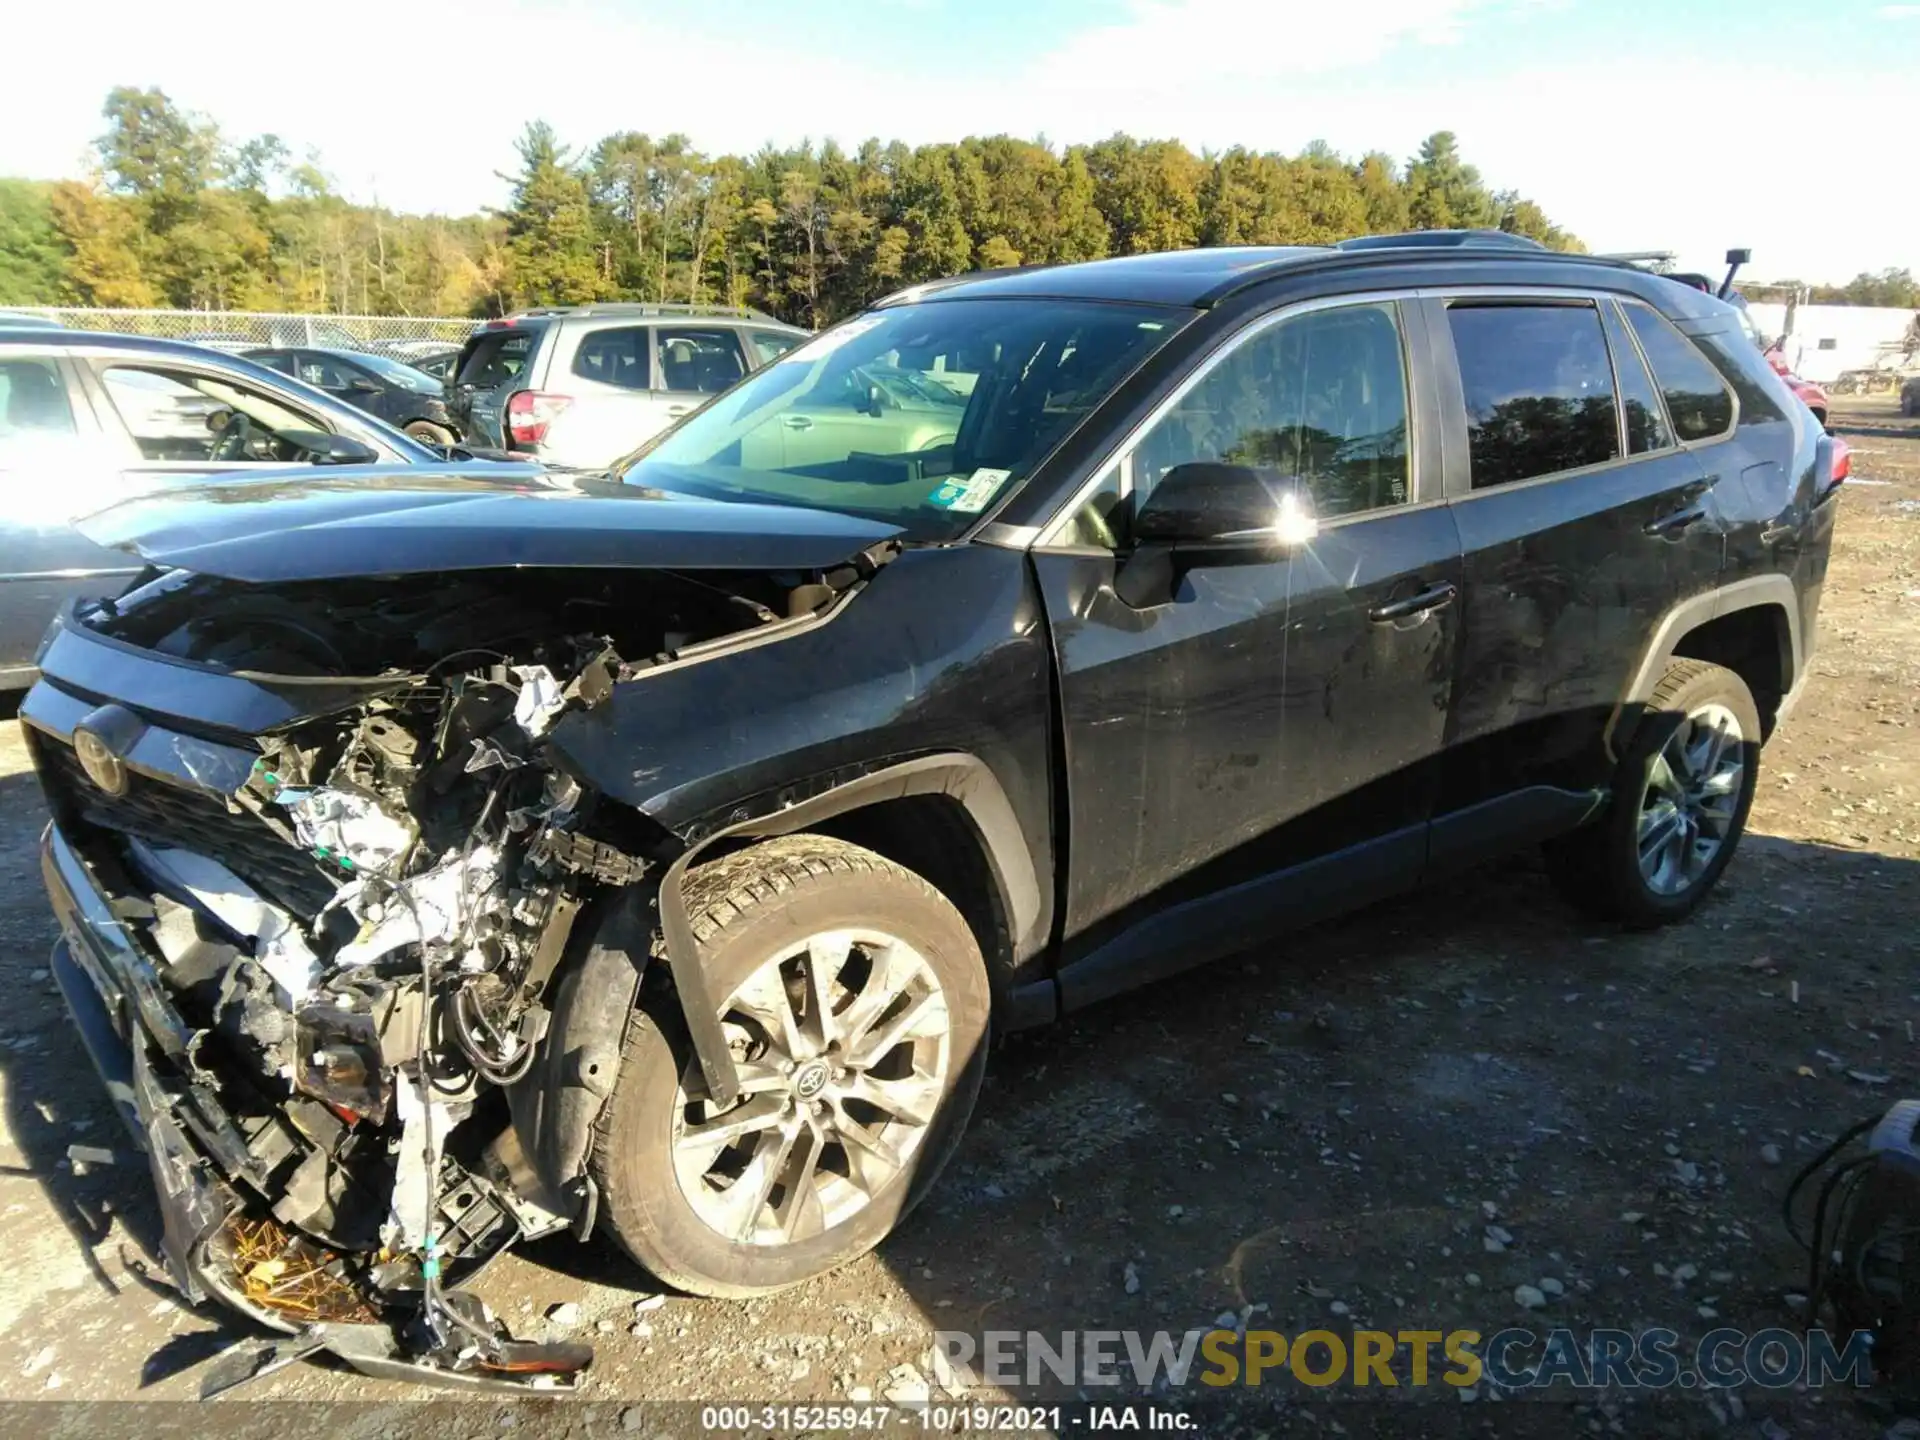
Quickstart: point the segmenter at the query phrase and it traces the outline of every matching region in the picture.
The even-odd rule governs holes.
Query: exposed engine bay
[[[590,1361],[587,1346],[519,1343],[463,1286],[514,1240],[593,1223],[591,1183],[532,1157],[544,1119],[525,1092],[554,1024],[556,977],[586,936],[583,918],[646,897],[643,880],[672,851],[673,837],[569,776],[546,737],[567,714],[597,707],[617,684],[712,645],[816,615],[859,578],[855,569],[823,575],[510,570],[305,584],[253,585],[164,571],[78,618],[109,638],[311,699],[299,720],[251,737],[258,759],[207,823],[174,822],[72,776],[66,804],[112,845],[134,897],[120,908],[144,938],[158,984],[141,1022],[194,1093],[214,1101],[193,1131],[225,1177],[229,1211],[197,1239],[208,1287],[264,1323],[295,1333],[300,1355],[358,1327],[383,1335],[375,1351],[439,1373],[562,1384]],[[93,772],[79,731],[69,757],[41,757],[52,791],[61,765]],[[639,929],[626,967],[625,1022],[650,932]]]

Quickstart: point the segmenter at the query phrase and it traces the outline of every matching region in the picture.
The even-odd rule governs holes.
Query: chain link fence
[[[467,318],[341,315],[256,312],[10,306],[0,316],[0,326],[9,315],[43,317],[67,328],[176,339],[226,348],[269,345],[350,348],[401,353],[430,344],[458,346],[480,323]]]

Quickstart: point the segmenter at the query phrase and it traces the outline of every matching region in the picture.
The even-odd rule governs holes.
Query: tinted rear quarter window
[[[1451,305],[1448,312],[1466,402],[1472,488],[1477,490],[1611,461],[1619,456],[1619,435],[1612,369],[1598,310],[1590,304],[1460,304]]]
[[[1739,421],[1742,426],[1782,421],[1787,416],[1770,390],[1777,383],[1761,354],[1748,345],[1743,334],[1729,331],[1694,337],[1694,343],[1703,351],[1738,396],[1740,406]]]
[[[1702,440],[1725,433],[1734,424],[1734,398],[1715,367],[1666,319],[1644,304],[1632,303],[1623,307],[1664,397],[1675,432],[1683,442]]]
[[[1604,311],[1608,339],[1612,351],[1621,402],[1625,412],[1629,454],[1642,454],[1665,448],[1673,443],[1662,402],[1635,343],[1619,316],[1617,308],[1610,305]]]

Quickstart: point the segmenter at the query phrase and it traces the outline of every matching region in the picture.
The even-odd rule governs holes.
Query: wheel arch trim
[[[859,809],[910,796],[946,795],[961,805],[976,828],[992,881],[999,893],[1017,953],[1039,943],[1049,918],[1037,870],[1010,800],[990,768],[977,757],[959,752],[944,752],[909,759],[857,774],[829,774],[805,799],[793,800],[794,786],[728,807],[718,824],[689,826],[690,844],[666,867],[657,894],[662,948],[705,1080],[716,1103],[729,1104],[738,1094],[738,1078],[721,1026],[684,899],[685,874],[714,843],[729,839],[767,839],[791,833]]]
[[[1625,737],[1631,733],[1631,722],[1623,734],[1622,725],[1652,693],[1685,635],[1713,621],[1748,609],[1778,607],[1786,621],[1786,650],[1782,657],[1782,695],[1790,694],[1801,677],[1804,657],[1798,593],[1790,576],[1775,573],[1747,577],[1682,601],[1669,610],[1654,631],[1631,680],[1607,724],[1605,738],[1609,759],[1617,760]]]

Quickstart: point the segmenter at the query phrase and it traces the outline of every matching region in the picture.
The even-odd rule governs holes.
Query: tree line
[[[851,151],[830,142],[710,157],[683,136],[622,132],[573,151],[543,122],[529,124],[519,138],[508,206],[465,218],[412,215],[343,198],[312,154],[299,159],[273,134],[235,140],[156,89],[116,88],[106,98],[94,175],[53,183],[0,180],[0,302],[487,316],[535,304],[617,299],[753,305],[810,327],[830,323],[894,288],[965,271],[1203,245],[1323,243],[1354,234],[1485,226],[1530,236],[1561,250],[1583,247],[1527,197],[1489,186],[1444,130],[1429,137],[1405,164],[1377,152],[1352,161],[1319,142],[1294,155],[1243,148],[1197,155],[1178,142],[1121,136],[1063,148],[1002,135],[915,146],[871,140]]]

